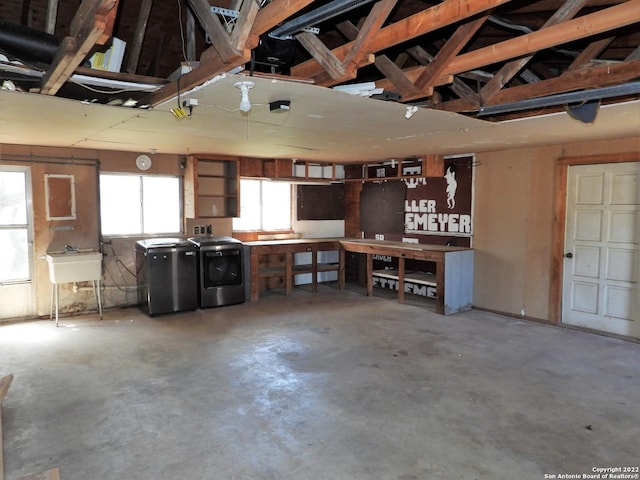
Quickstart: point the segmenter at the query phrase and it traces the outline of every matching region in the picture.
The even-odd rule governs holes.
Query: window
[[[0,248],[3,253],[3,260],[0,267],[0,282],[12,282],[28,280],[30,276],[29,243],[30,245],[27,181],[27,172],[8,167],[0,170]]]
[[[103,235],[125,235],[171,233],[179,233],[181,229],[181,200],[180,181],[179,177],[117,174],[100,174],[101,229]]]
[[[240,218],[233,218],[233,229],[237,231],[262,230],[262,231],[291,230],[291,185],[284,182],[250,179],[240,179]]]

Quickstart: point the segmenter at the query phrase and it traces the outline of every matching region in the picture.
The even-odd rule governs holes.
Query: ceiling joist
[[[118,6],[118,0],[84,0],[77,12],[70,26],[71,36],[65,37],[57,51],[52,64],[43,78],[41,83],[40,94],[55,95],[60,88],[73,74],[76,68],[81,64],[93,47],[97,44],[104,44],[111,36]]]
[[[533,55],[529,55],[518,59],[511,61],[502,67],[488,83],[484,86],[480,92],[480,97],[486,102],[509,82],[533,57]],[[542,30],[551,26],[556,25],[572,18],[577,14],[589,0],[566,0],[564,4],[554,14],[541,28]]]
[[[370,53],[376,53],[409,40],[482,13],[499,5],[507,3],[511,0],[448,0],[442,3],[405,18],[381,29],[369,45]],[[328,86],[333,84],[331,80],[316,61],[310,60],[297,65],[291,69],[292,75],[307,78],[313,78],[317,84]],[[354,41],[333,49],[334,55],[340,59],[344,59],[353,46]]]

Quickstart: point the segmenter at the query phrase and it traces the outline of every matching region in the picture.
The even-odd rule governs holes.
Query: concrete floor
[[[62,319],[61,329],[46,321],[0,326],[0,374],[16,375],[3,408],[6,478],[10,480],[58,466],[62,480],[178,479],[183,480],[224,479],[543,479],[545,474],[590,474],[593,468],[638,465],[640,436],[640,345],[593,334],[529,323],[476,311],[446,317],[433,314],[433,307],[421,300],[401,305],[390,299],[322,286],[317,294],[298,289],[289,297],[271,292],[256,303],[150,318],[135,309],[109,310],[101,322],[95,315]]]

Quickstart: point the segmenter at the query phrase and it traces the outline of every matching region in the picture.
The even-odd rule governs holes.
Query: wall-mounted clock
[[[141,170],[147,170],[151,167],[152,163],[151,159],[149,156],[145,155],[139,155],[136,159],[136,166]]]

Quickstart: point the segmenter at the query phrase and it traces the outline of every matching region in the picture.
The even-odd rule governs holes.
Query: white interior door
[[[627,163],[569,166],[568,183],[563,294],[563,323],[619,334],[640,338],[639,293],[638,283],[640,268],[639,242],[640,236],[640,162]]]
[[[34,312],[33,289],[32,279],[33,265],[31,214],[30,178],[28,168],[0,166],[0,251],[3,257],[0,261],[0,319],[24,317],[32,317]]]

